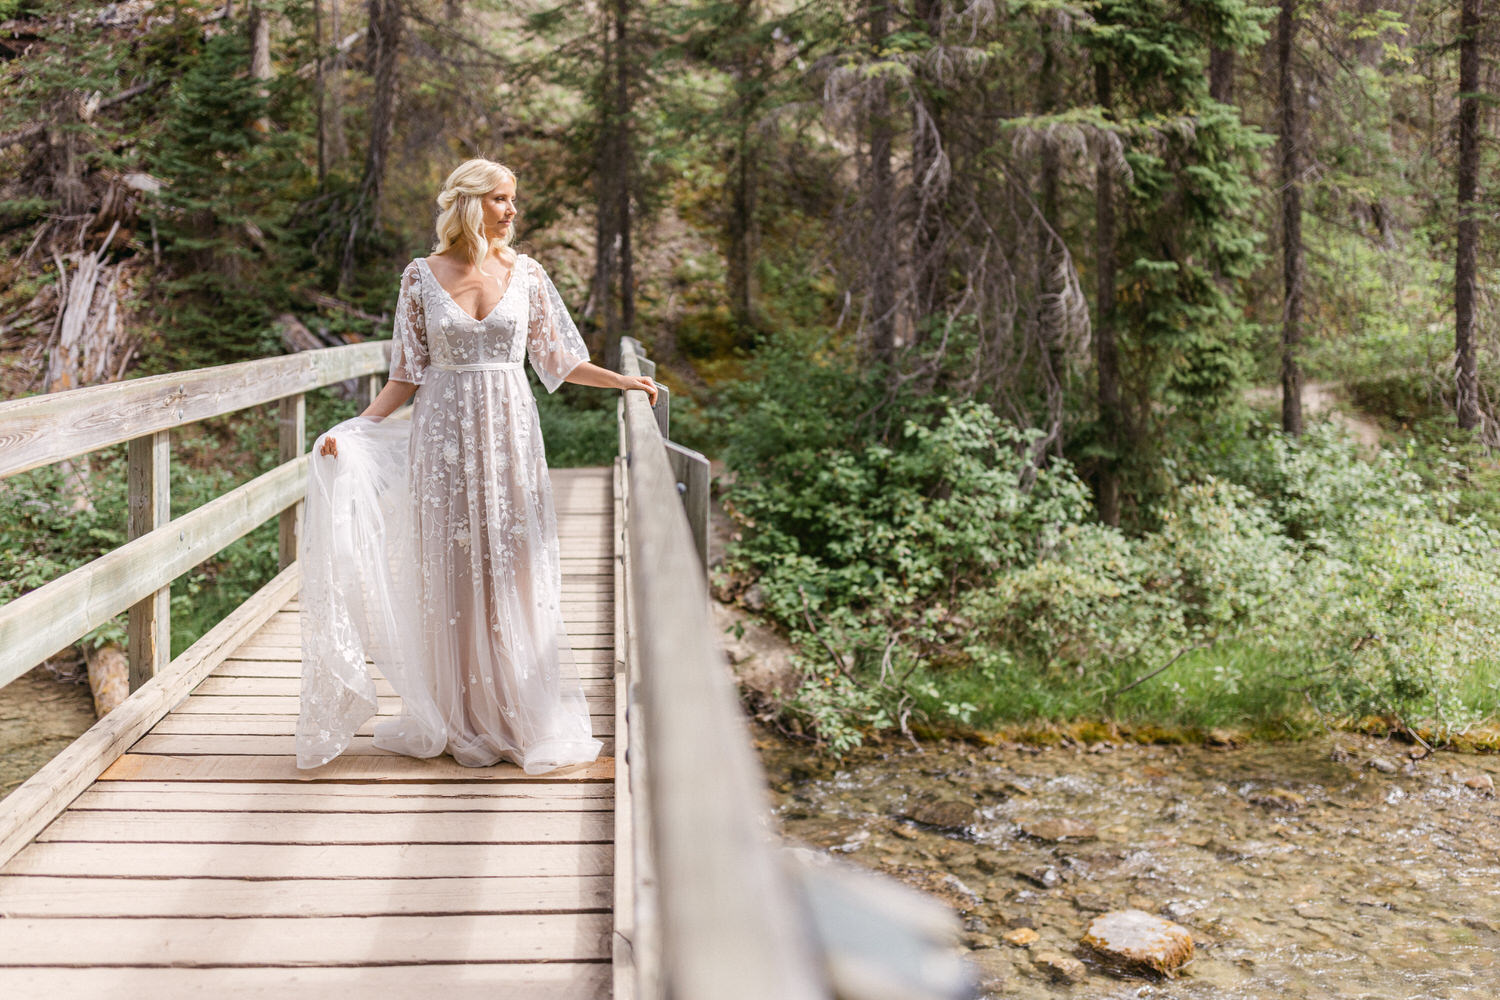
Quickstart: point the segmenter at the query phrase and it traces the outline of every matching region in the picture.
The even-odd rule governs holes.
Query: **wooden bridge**
[[[129,441],[129,542],[0,608],[0,685],[127,611],[132,695],[0,804],[0,997],[18,998],[320,997],[552,998],[934,998],[972,995],[972,977],[951,950],[953,915],[910,889],[775,844],[760,773],[710,621],[704,579],[708,475],[703,458],[670,442],[664,402],[654,414],[640,392],[621,400],[620,456],[610,468],[553,471],[563,562],[564,614],[603,753],[595,763],[530,777],[509,763],[480,769],[373,748],[368,723],[344,753],[319,769],[298,770],[293,750],[301,667],[296,540],[306,477],[305,391],[351,378],[367,379],[371,396],[388,364],[387,341],[0,402],[0,478]],[[173,427],[275,401],[280,414],[280,466],[176,519],[169,518],[168,464]],[[175,660],[168,657],[170,582],[272,517],[280,519],[281,572]],[[626,341],[625,371],[653,369],[635,342]],[[394,714],[398,700],[382,680],[379,714]]]

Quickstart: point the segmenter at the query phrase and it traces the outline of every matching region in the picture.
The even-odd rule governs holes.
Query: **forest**
[[[1220,729],[1277,737],[1341,727],[1465,745],[1493,745],[1500,713],[1500,283],[1500,11],[1480,0],[1280,0],[520,0],[126,0],[116,3],[0,0],[0,397],[26,395],[389,336],[402,266],[431,249],[435,194],[450,169],[473,155],[504,161],[518,175],[520,247],[545,262],[600,362],[615,365],[623,335],[642,340],[674,394],[674,436],[712,457],[727,543],[711,570],[714,596],[744,624],[774,630],[790,651],[783,684],[745,694],[760,719],[838,755],[872,738],[1009,730],[1199,739]],[[124,536],[124,446],[0,483],[0,603],[119,545]],[[174,435],[174,514],[276,464],[275,408]],[[274,521],[173,585],[173,650],[181,650],[276,572]],[[552,465],[606,465],[615,449],[613,397],[579,389],[539,398]],[[308,405],[313,435],[359,410],[348,394],[330,390]],[[123,641],[123,620],[86,636],[80,656]]]

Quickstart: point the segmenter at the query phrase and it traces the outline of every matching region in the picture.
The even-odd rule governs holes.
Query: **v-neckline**
[[[519,265],[520,255],[518,255],[512,266],[512,270],[501,296],[487,314],[483,317],[475,317],[462,307],[431,270],[430,265],[425,257],[419,258],[432,280],[448,299],[451,304],[467,317],[477,323],[484,324],[495,312],[508,296],[516,277],[516,270]]]

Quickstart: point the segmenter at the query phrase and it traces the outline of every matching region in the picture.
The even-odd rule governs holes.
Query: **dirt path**
[[[1326,416],[1341,427],[1365,449],[1373,450],[1379,447],[1383,439],[1383,431],[1375,421],[1356,411],[1342,396],[1342,389],[1335,383],[1312,382],[1304,384],[1303,399],[1304,416],[1309,417]],[[1280,386],[1270,387],[1255,387],[1245,391],[1244,398],[1253,405],[1279,407],[1281,396]]]

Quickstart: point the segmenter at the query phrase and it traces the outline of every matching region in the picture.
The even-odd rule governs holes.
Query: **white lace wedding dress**
[[[491,313],[479,321],[458,306],[419,257],[403,273],[394,326],[390,379],[418,384],[411,421],[358,417],[339,423],[317,439],[310,462],[301,557],[302,688],[296,738],[297,765],[305,769],[329,762],[348,746],[357,729],[377,713],[377,685],[366,656],[400,697],[400,713],[377,720],[373,745],[418,758],[449,752],[461,765],[486,766],[507,759],[532,774],[595,760],[600,753],[561,614],[561,573],[556,520],[534,397],[522,366],[527,358],[550,393],[588,353],[553,283],[536,261],[518,254],[509,285]],[[337,456],[319,456],[328,435],[337,439]]]

